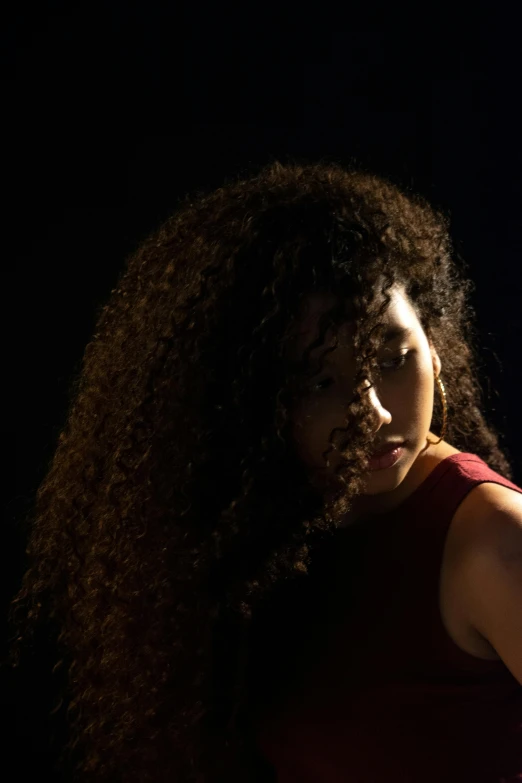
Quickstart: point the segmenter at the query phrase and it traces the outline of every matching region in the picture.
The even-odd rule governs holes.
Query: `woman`
[[[495,557],[508,540],[514,553],[522,529],[521,496],[495,431],[483,412],[476,370],[470,287],[454,263],[447,218],[420,197],[379,176],[329,163],[274,163],[212,192],[184,198],[173,215],[132,255],[116,289],[99,313],[96,331],[72,386],[69,410],[50,468],[37,493],[28,543],[29,566],[10,614],[17,638],[9,659],[15,666],[37,627],[52,627],[59,648],[57,667],[63,674],[55,709],[68,705],[69,735],[59,765],[77,770],[78,780],[115,781],[370,781],[511,780],[522,771],[522,706],[514,605],[521,564]]]

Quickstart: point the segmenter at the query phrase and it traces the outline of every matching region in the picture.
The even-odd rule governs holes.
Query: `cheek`
[[[433,385],[433,379],[431,366],[427,364],[424,358],[414,357],[405,372],[390,376],[389,381],[383,389],[383,393],[381,401],[384,407],[387,407],[392,415],[414,417],[422,416],[430,400],[430,396]]]
[[[301,404],[292,417],[292,435],[299,455],[307,461],[317,461],[318,456],[328,446],[328,438],[332,430],[338,425],[343,416],[338,405],[333,400],[310,400]],[[338,414],[336,417],[336,409]]]
[[[299,450],[302,451],[304,447],[306,447],[310,439],[311,427],[313,419],[309,418],[310,414],[308,406],[302,403],[294,408],[291,415],[291,435]]]
[[[433,386],[434,382],[433,371],[430,355],[421,362],[416,363],[412,369],[412,375],[408,390],[406,393],[409,407],[413,409],[418,417],[423,417],[431,408],[433,400]]]

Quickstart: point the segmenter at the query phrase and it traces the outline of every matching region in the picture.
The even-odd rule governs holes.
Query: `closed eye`
[[[321,387],[322,387],[323,384],[326,384],[326,388],[327,388],[334,382],[334,378],[325,378],[318,382],[318,383],[314,384],[313,389],[317,389]],[[324,390],[324,388],[320,390]]]
[[[403,368],[414,351],[408,351],[395,358],[383,361],[379,363],[379,367],[385,372],[394,372]],[[330,387],[336,380],[332,377],[326,377],[319,381],[310,388],[313,390],[318,390],[323,391]]]
[[[406,363],[412,352],[408,351],[406,353],[392,359],[380,363],[379,367],[385,371],[395,371],[401,369]]]

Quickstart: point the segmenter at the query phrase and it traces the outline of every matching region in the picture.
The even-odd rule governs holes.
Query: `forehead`
[[[308,296],[304,302],[302,315],[295,329],[289,350],[290,358],[296,360],[301,357],[304,351],[319,335],[319,317],[336,303],[335,295],[314,293]],[[415,327],[418,323],[418,319],[403,290],[398,284],[388,291],[391,298],[389,306],[383,316],[383,320],[385,324],[409,327]],[[355,329],[353,323],[345,323],[338,329],[338,345],[350,348]],[[325,345],[330,345],[333,335],[331,327],[325,334]],[[310,352],[312,358],[325,346],[319,346]]]

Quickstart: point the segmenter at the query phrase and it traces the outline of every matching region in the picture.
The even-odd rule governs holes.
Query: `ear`
[[[433,368],[435,377],[438,377],[440,375],[442,366],[440,358],[431,340],[429,341],[431,356],[432,354]]]

